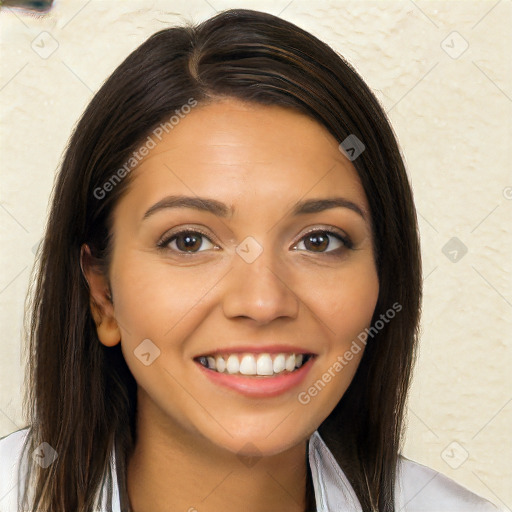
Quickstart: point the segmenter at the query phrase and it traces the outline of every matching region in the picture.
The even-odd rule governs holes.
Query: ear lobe
[[[109,347],[114,346],[121,341],[121,336],[119,327],[115,318],[114,308],[107,279],[97,267],[92,264],[93,259],[89,248],[87,244],[83,244],[81,248],[80,259],[80,264],[84,277],[89,285],[90,295],[90,309],[95,322],[98,336],[101,343]]]

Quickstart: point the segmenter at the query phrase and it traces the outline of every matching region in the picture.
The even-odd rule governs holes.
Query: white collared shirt
[[[494,512],[498,510],[494,505],[434,470],[401,456],[399,460],[396,483],[396,512]],[[337,462],[318,432],[315,430],[309,441],[309,459],[315,495],[317,512],[363,512],[355,493]],[[18,495],[25,484],[23,476],[20,483],[17,478],[22,447],[29,429],[25,428],[0,439],[0,512],[19,512],[17,508]],[[116,470],[115,455],[113,452],[110,461],[114,483],[112,495],[112,502],[109,507],[104,493],[102,505],[98,512],[107,512],[110,508],[114,512],[121,512]],[[22,466],[26,468],[26,458]]]

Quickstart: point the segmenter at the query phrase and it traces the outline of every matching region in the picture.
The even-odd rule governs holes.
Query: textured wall
[[[1,175],[0,208],[1,233],[0,304],[2,335],[0,346],[0,437],[24,425],[20,388],[23,382],[22,335],[23,308],[36,246],[42,236],[50,191],[56,170],[75,121],[100,85],[121,60],[155,31],[183,19],[198,21],[228,7],[249,7],[278,14],[319,36],[351,61],[378,96],[389,115],[404,152],[413,186],[420,220],[425,282],[421,348],[409,404],[406,456],[437,469],[508,510],[512,509],[512,444],[509,437],[512,420],[511,336],[512,326],[511,258],[512,182],[511,167],[512,71],[510,53],[512,46],[512,4],[510,0],[470,2],[365,2],[287,0],[234,2],[218,0],[122,2],[58,0],[50,14],[40,18],[18,10],[1,9],[0,103],[2,123],[0,129]]]

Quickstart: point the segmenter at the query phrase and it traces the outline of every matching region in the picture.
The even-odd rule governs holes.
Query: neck
[[[127,488],[132,512],[167,512],[171,510],[187,512],[217,512],[221,510],[243,510],[247,512],[267,512],[274,509],[283,512],[304,512],[306,505],[306,441],[279,454],[258,458],[241,457],[214,444],[198,434],[175,427],[156,421],[143,421],[149,415],[141,413],[140,408],[137,424],[137,438],[134,451],[127,463]]]

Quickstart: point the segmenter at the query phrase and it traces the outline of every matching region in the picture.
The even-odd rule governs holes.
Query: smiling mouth
[[[215,372],[231,375],[239,375],[261,377],[270,377],[292,373],[302,367],[314,354],[279,353],[273,354],[265,353],[257,354],[245,353],[241,354],[206,355],[195,358],[194,360],[206,368]]]

